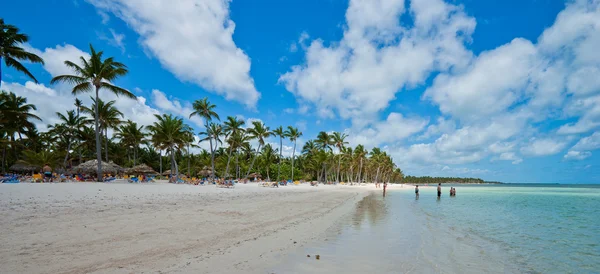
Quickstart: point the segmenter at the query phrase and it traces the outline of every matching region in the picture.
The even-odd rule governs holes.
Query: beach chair
[[[8,177],[5,177],[3,181],[2,182],[2,183],[9,184],[20,183],[20,181],[19,181],[17,176],[12,176]]]

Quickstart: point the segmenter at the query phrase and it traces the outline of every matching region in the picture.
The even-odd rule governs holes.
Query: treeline
[[[472,184],[495,183],[499,182],[487,182],[479,178],[471,178],[449,177],[435,177],[425,176],[421,177],[411,176],[405,176],[401,183],[412,184],[434,184],[443,183]]]

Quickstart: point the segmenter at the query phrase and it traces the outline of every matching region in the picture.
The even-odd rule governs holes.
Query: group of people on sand
[[[438,183],[437,190],[437,197],[440,198],[442,193],[441,184],[442,183]],[[456,189],[453,187],[451,187],[450,190],[450,196],[452,197],[456,196]],[[419,186],[417,185],[415,185],[415,194],[418,199],[419,196]]]

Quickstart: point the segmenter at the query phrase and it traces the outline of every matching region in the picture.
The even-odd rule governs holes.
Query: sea
[[[281,263],[272,269],[272,273],[600,273],[600,185],[497,184],[493,185],[455,185],[457,196],[449,197],[450,185],[443,185],[443,196],[438,200],[435,187],[420,187],[420,197],[416,199],[413,187],[388,191],[385,198],[379,193],[368,196],[358,203],[354,213],[328,232],[325,240],[304,246],[280,259]]]

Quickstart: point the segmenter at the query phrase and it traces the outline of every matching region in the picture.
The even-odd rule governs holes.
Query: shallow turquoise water
[[[600,186],[530,186],[457,186],[457,197],[448,197],[449,186],[444,186],[442,199],[435,198],[435,188],[422,188],[420,198],[415,199],[413,190],[389,191],[387,197],[372,196],[362,201],[354,215],[324,242],[299,249],[297,253],[282,259],[283,264],[274,269],[279,273],[329,273],[336,272],[359,273],[585,273],[600,273]],[[307,259],[305,254],[321,254],[320,261]]]

